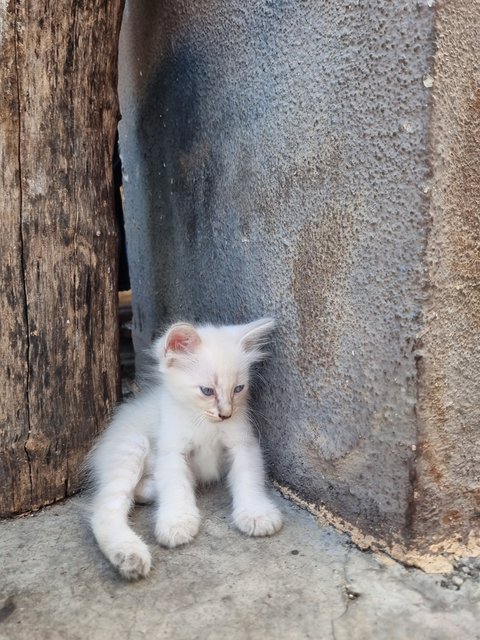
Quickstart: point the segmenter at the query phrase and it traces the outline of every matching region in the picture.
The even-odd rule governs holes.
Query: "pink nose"
[[[225,420],[231,417],[231,414],[227,415],[219,415],[219,417],[221,420]]]

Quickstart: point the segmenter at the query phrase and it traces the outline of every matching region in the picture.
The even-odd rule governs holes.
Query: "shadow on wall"
[[[246,312],[235,303],[242,298],[243,281],[246,276],[240,256],[232,251],[219,268],[218,253],[229,254],[229,241],[219,223],[218,213],[222,196],[220,192],[223,172],[221,154],[212,150],[211,137],[207,134],[210,127],[200,106],[202,90],[200,86],[207,75],[201,58],[192,46],[180,43],[175,48],[175,54],[167,56],[153,72],[140,106],[137,126],[139,143],[148,158],[145,168],[149,210],[147,214],[149,247],[145,250],[154,258],[157,276],[164,291],[158,316],[161,323],[181,317],[193,321],[231,322],[247,316]],[[228,114],[222,114],[222,122],[214,123],[219,135],[228,137]],[[228,226],[234,222],[228,211],[221,211],[221,224]],[[196,277],[192,279],[192,264],[197,270]],[[225,318],[225,308],[229,308],[230,318]],[[217,305],[214,297],[219,296],[222,302]],[[209,296],[211,301],[205,305],[205,296]],[[233,287],[236,291],[235,296],[231,295]]]

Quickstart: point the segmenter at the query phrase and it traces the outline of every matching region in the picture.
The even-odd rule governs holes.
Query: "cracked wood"
[[[74,1],[28,3],[20,0],[0,5],[0,72],[3,90],[0,96],[0,173],[2,210],[0,214],[0,267],[4,293],[0,298],[0,324],[2,401],[0,405],[0,515],[6,515],[34,509],[77,491],[79,466],[95,435],[101,430],[116,399],[118,383],[116,306],[116,259],[117,244],[113,205],[111,162],[118,111],[116,91],[118,37],[124,0],[92,4]]]

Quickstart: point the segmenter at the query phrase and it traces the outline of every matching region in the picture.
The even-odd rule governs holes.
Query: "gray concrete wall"
[[[428,147],[434,11],[425,0],[319,2],[315,0],[190,0],[127,2],[120,56],[121,150],[124,167],[128,246],[134,297],[135,340],[138,348],[147,343],[157,328],[174,319],[239,322],[267,314],[279,319],[272,360],[264,370],[265,390],[256,399],[262,440],[274,478],[364,531],[389,541],[409,538],[416,509],[414,494],[417,460],[418,336],[424,327],[422,311],[429,295],[425,256],[430,223],[431,170]]]

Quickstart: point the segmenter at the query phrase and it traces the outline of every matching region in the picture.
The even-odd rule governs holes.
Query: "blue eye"
[[[215,392],[213,388],[205,387],[200,387],[200,389],[203,395],[208,396],[213,396]]]
[[[234,388],[234,393],[239,393],[244,389],[244,385],[239,385]]]

